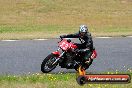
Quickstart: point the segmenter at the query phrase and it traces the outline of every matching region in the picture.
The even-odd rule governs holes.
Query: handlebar
[[[70,43],[71,41],[71,39],[67,39],[67,42]],[[60,39],[59,37],[60,41],[58,43],[62,41],[64,39],[60,37]]]

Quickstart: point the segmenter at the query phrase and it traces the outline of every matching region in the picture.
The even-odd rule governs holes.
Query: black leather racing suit
[[[83,36],[82,37],[80,33],[71,34],[65,35],[60,36],[60,38],[79,38],[79,39],[81,42],[81,44],[76,44],[78,47],[79,51],[86,53],[85,54],[84,59],[87,60],[88,60],[90,56],[89,53],[88,51],[87,53],[87,49],[90,49],[91,53],[93,49],[93,42],[92,38],[91,33],[87,32],[89,33],[87,33]],[[91,61],[91,64],[90,62],[88,66],[89,66],[93,63]],[[87,68],[88,68],[88,67],[87,66]]]

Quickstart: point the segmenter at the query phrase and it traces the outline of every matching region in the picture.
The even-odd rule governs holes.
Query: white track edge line
[[[128,36],[126,37],[132,38],[132,36]]]
[[[12,41],[10,42],[17,41],[22,41],[20,40],[0,40],[1,41]],[[34,40],[40,40],[38,41],[50,40],[48,39],[31,39]],[[94,37],[97,38],[114,38],[112,37]],[[132,36],[125,36],[131,38],[132,38]],[[66,39],[70,39],[72,38],[68,38]]]
[[[35,40],[49,40],[47,39],[32,39]]]
[[[111,37],[94,37],[97,38],[113,38]]]
[[[19,40],[0,40],[3,41],[12,41],[10,42],[15,41],[21,41]]]

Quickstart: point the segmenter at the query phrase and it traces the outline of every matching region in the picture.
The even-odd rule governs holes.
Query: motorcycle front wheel
[[[56,60],[57,57],[53,54],[51,54],[47,56],[43,61],[41,65],[41,71],[44,73],[48,73],[52,71],[54,69],[55,69],[58,64],[58,63],[53,64]]]

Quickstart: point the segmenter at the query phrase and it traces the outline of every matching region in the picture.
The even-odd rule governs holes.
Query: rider
[[[82,52],[86,55],[84,56],[85,62],[87,66],[85,69],[86,69],[92,64],[92,60],[89,64],[89,59],[92,53],[90,55],[89,51],[89,49],[91,53],[94,49],[93,47],[93,43],[91,33],[88,32],[88,27],[85,25],[80,25],[79,32],[78,33],[65,35],[60,36],[61,40],[63,38],[79,38],[79,39],[81,42],[81,44],[75,44],[78,46],[79,52]]]

